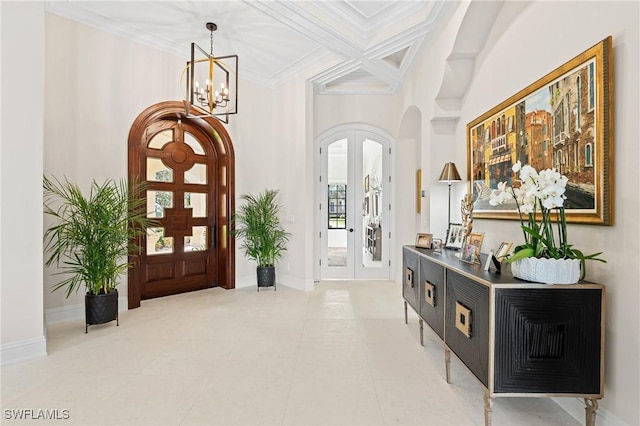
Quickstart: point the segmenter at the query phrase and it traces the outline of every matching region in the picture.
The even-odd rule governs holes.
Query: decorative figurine
[[[472,216],[473,210],[473,197],[471,193],[467,193],[461,201],[461,207],[462,223],[464,234],[463,241],[466,241],[473,228],[473,220]]]

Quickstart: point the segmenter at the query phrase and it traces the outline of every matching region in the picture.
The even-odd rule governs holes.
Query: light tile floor
[[[425,346],[420,346],[417,316],[412,312],[406,326],[400,285],[389,281],[319,282],[315,291],[306,293],[282,286],[257,292],[254,287],[229,291],[214,289],[146,301],[141,308],[121,313],[119,328],[114,323],[91,327],[86,335],[82,320],[54,325],[48,329],[48,357],[2,368],[2,424],[109,425],[383,425],[399,424],[422,425],[484,425],[482,388],[458,360],[452,357],[452,384],[445,383],[443,344],[425,327]],[[498,398],[494,400],[493,425],[575,425],[580,424],[547,398]],[[69,419],[48,422],[43,420],[19,421],[7,418],[7,409],[47,409],[68,410]]]

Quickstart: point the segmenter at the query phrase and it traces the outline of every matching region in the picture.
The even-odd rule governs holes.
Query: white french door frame
[[[316,280],[325,279],[377,279],[386,280],[391,279],[391,255],[394,246],[393,239],[395,228],[393,205],[394,195],[392,191],[391,176],[393,158],[392,139],[386,132],[373,126],[358,123],[338,126],[327,131],[317,137],[315,145],[317,178],[316,193],[316,216],[315,224],[317,240],[316,249]],[[328,251],[327,247],[328,229],[328,148],[332,143],[343,139],[347,140],[349,164],[347,174],[347,217],[346,222],[347,248],[347,266],[343,267],[335,266],[327,268]],[[364,198],[364,191],[361,177],[363,176],[363,144],[366,139],[379,143],[382,147],[382,175],[380,183],[382,187],[382,203],[380,207],[382,220],[382,244],[381,267],[365,267],[363,259],[363,251],[364,229],[361,203]]]

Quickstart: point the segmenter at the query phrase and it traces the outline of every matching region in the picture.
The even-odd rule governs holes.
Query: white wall
[[[2,71],[1,82],[0,212],[1,224],[0,230],[1,348],[2,364],[46,355],[46,345],[43,314],[42,239],[42,177],[44,90],[43,59],[44,47],[44,4],[40,2],[1,2],[0,7],[0,30]],[[25,67],[25,56],[30,59]]]
[[[47,176],[66,177],[88,191],[92,178],[100,182],[108,178],[119,179],[127,176],[127,144],[129,131],[136,117],[147,107],[158,102],[183,99],[179,76],[186,60],[151,49],[125,39],[52,14],[45,14],[45,61],[44,172]],[[55,268],[46,268],[45,273],[44,307],[51,316],[60,319],[75,315],[84,305],[84,291],[78,291],[66,299],[64,291],[50,292],[50,286],[60,280],[60,276],[54,276]],[[120,307],[126,309],[127,279],[124,275],[118,290],[124,301]],[[49,218],[45,218],[45,224],[49,223]]]
[[[615,225],[610,227],[569,225],[569,233],[572,244],[588,253],[603,251],[608,264],[589,263],[587,279],[607,285],[605,395],[600,404],[597,424],[640,424],[638,405],[640,397],[639,351],[640,347],[639,300],[639,225],[636,217],[640,204],[638,161],[640,155],[637,142],[639,107],[639,2],[586,2],[539,1],[530,3],[507,2],[498,10],[489,2],[478,2],[470,8],[468,4],[461,4],[438,42],[427,45],[421,60],[406,83],[414,90],[404,92],[403,110],[417,104],[423,113],[424,123],[430,123],[423,146],[423,168],[430,166],[439,174],[444,150],[455,161],[461,174],[466,175],[466,124],[488,110],[609,35],[613,36],[614,52],[614,115]],[[437,101],[433,88],[427,81],[432,75],[437,85],[447,80],[441,77],[441,64],[452,65],[451,53],[466,40],[456,40],[456,46],[448,45],[446,40],[453,41],[466,30],[459,25],[488,21],[494,24],[485,35],[477,27],[472,40],[467,40],[466,65],[471,64],[467,90],[457,98]],[[519,241],[522,237],[516,221],[475,220],[473,229],[485,233],[483,251],[497,247],[500,241]],[[436,194],[434,181],[431,204],[431,229],[437,233],[444,223],[438,218],[433,205],[446,205],[446,186]],[[573,398],[557,398],[559,403],[582,421],[584,412]],[[459,183],[452,203],[457,209],[466,185]],[[486,38],[487,42],[476,51],[473,43]],[[433,75],[427,72],[427,60],[435,69]],[[440,126],[446,121],[432,119],[451,117],[447,126]],[[421,100],[415,97],[416,92],[426,96]],[[473,19],[463,20],[469,11]],[[441,156],[434,166],[435,156]]]
[[[495,20],[495,10],[472,21],[495,23],[487,43],[470,67],[472,74],[466,96],[455,102],[448,98],[436,100],[452,63],[450,56],[469,3],[458,3],[438,37],[428,41],[398,96],[314,96],[310,84],[299,77],[273,90],[242,81],[240,112],[228,127],[236,149],[236,193],[279,187],[286,210],[285,225],[293,235],[289,250],[278,270],[279,282],[301,289],[313,289],[314,137],[334,126],[350,122],[370,123],[398,138],[402,118],[409,108],[416,108],[422,113],[420,138],[421,146],[414,150],[421,158],[423,183],[429,194],[428,211],[421,216],[422,229],[444,237],[447,187],[436,180],[445,161],[454,161],[465,176],[466,153],[465,124],[609,34],[614,38],[615,76],[615,227],[570,226],[572,243],[588,252],[602,251],[610,263],[590,265],[589,279],[608,285],[606,396],[602,402],[599,424],[640,424],[638,413],[639,387],[638,246],[639,227],[635,215],[639,207],[638,176],[638,7],[638,2],[507,2]],[[41,173],[63,174],[88,186],[91,178],[120,177],[126,174],[126,141],[129,128],[138,113],[155,102],[182,98],[178,80],[185,58],[173,57],[82,25],[43,13],[42,2],[2,2],[2,131],[1,166],[2,227],[0,236],[2,263],[2,356],[17,343],[29,343],[30,354],[43,354],[43,306],[47,309],[82,303],[80,296],[65,301],[62,294],[49,294],[50,271],[45,271],[44,289],[41,275],[42,255]],[[517,223],[477,220],[473,228],[485,234],[485,247],[495,247],[502,240],[518,240]],[[396,168],[397,181],[414,182],[415,165]],[[255,266],[237,255],[239,279],[252,275]],[[12,160],[27,153],[35,161],[27,167]],[[29,67],[8,67],[6,63],[20,64],[24,52],[29,52]],[[395,209],[412,208],[408,197],[399,197]],[[452,200],[460,199],[467,185],[455,185]],[[21,176],[19,192],[6,176]],[[41,57],[44,42],[46,75],[43,82]],[[452,221],[458,214],[459,201],[453,201]],[[473,2],[479,7],[496,7],[494,2]],[[45,92],[45,107],[37,102]],[[397,225],[415,228],[415,223]],[[397,246],[414,242],[396,241]],[[44,166],[37,160],[44,155]]]

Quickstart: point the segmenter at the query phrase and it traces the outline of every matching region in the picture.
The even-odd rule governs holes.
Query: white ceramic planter
[[[573,284],[578,282],[580,277],[580,260],[574,259],[549,259],[526,258],[511,263],[511,270],[513,275],[518,278],[529,281],[550,284]]]

